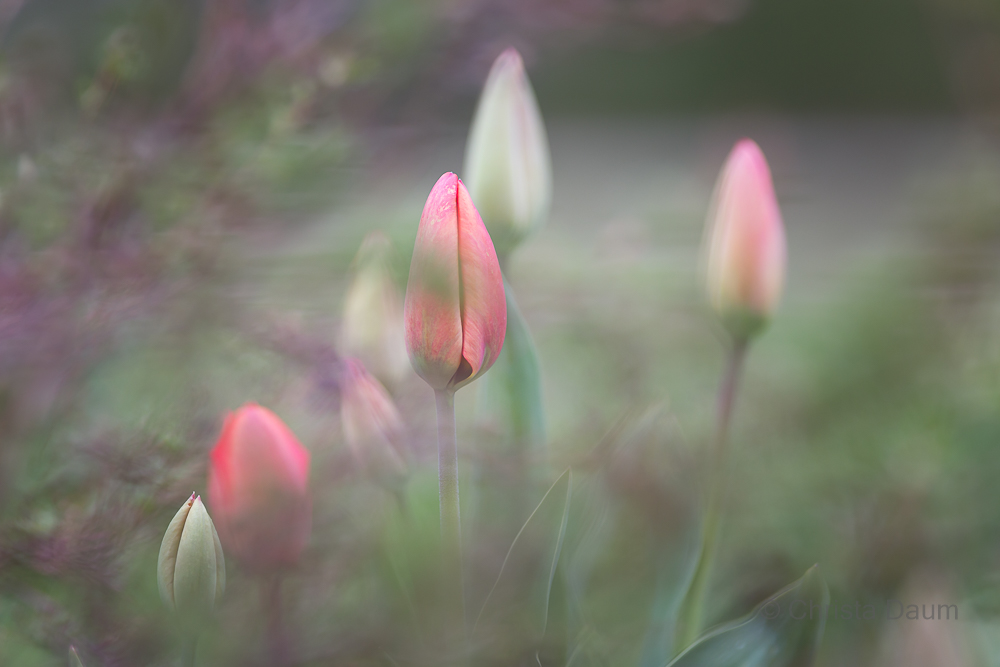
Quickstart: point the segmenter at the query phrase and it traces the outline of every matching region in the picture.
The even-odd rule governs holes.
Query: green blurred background
[[[299,665],[432,664],[420,622],[436,599],[429,577],[437,519],[431,391],[413,376],[394,388],[412,452],[408,483],[394,492],[352,466],[340,430],[337,372],[341,310],[355,254],[368,231],[383,230],[393,242],[392,274],[402,292],[423,199],[443,171],[461,172],[464,142],[476,98],[493,57],[510,45],[525,57],[551,139],[555,186],[551,222],[513,255],[508,274],[540,352],[549,442],[530,459],[547,483],[572,465],[575,491],[555,595],[573,602],[550,612],[566,638],[547,644],[549,664],[652,665],[645,648],[657,640],[657,609],[676,592],[698,517],[699,467],[708,441],[725,342],[699,291],[699,248],[712,184],[732,143],[754,137],[770,160],[789,239],[789,268],[783,308],[751,353],[733,428],[734,473],[709,608],[712,623],[736,618],[818,562],[836,603],[876,605],[877,620],[829,619],[818,665],[1000,665],[1000,275],[1000,4],[982,0],[3,0],[0,93],[0,665],[62,665],[72,643],[88,665],[176,665],[176,635],[155,591],[156,550],[168,520],[192,490],[204,492],[206,459],[226,412],[251,399],[275,409],[313,453],[314,531],[304,562],[288,578],[285,601]],[[474,425],[475,390],[458,395],[471,599],[482,603],[519,528],[548,485],[517,486],[494,435]],[[255,579],[230,561],[230,587],[201,651],[204,665],[264,665]],[[524,646],[522,620],[496,624],[481,664],[538,664]],[[887,599],[959,605],[961,621],[886,622]],[[521,560],[505,609],[518,618],[537,608],[537,552]],[[552,532],[541,526],[536,543],[542,553]]]

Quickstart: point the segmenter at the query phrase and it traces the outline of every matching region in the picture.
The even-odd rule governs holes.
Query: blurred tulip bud
[[[514,48],[508,48],[494,62],[481,95],[472,124],[466,150],[465,169],[469,189],[501,256],[505,256],[527,235],[545,222],[550,207],[552,183],[549,147],[543,121],[520,55]]]
[[[389,271],[390,241],[382,232],[373,232],[366,236],[355,259],[355,274],[345,297],[342,331],[342,347],[345,352],[362,360],[367,368],[385,384],[392,386],[401,381],[410,370],[404,339],[403,310],[401,297]]]
[[[252,570],[264,571],[280,566],[294,564],[307,544],[311,527],[311,501],[308,488],[310,455],[286,425],[273,412],[249,402],[228,416],[219,439],[210,456],[208,495],[226,549]]]
[[[160,546],[158,561],[158,582],[160,595],[164,603],[172,610],[189,617],[201,617],[211,610],[224,591],[226,580],[224,556],[218,534],[200,498],[193,493],[169,523]]]
[[[361,361],[347,358],[341,386],[341,416],[345,439],[360,464],[374,470],[397,475],[405,474],[406,468],[403,458],[397,448],[403,435],[403,423],[401,415],[384,387],[365,368]]]
[[[715,187],[707,226],[707,289],[711,304],[731,334],[740,338],[748,338],[759,332],[776,309],[783,287],[786,256],[784,229],[767,162],[758,145],[750,139],[744,139],[737,143],[728,157]]]
[[[437,181],[425,204],[417,233],[408,282],[404,310],[406,343],[410,358],[417,373],[436,390],[456,390],[485,372],[495,361],[503,345],[506,323],[506,300],[500,266],[490,237],[464,185],[454,173],[446,173]]]

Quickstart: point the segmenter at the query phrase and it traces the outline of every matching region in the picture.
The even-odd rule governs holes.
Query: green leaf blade
[[[667,667],[807,667],[813,664],[824,629],[829,602],[829,592],[817,566],[813,566],[803,577],[758,605],[748,616],[710,631],[704,635],[671,662]]]

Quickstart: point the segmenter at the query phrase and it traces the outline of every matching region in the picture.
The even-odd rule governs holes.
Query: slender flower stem
[[[196,649],[197,641],[196,637],[192,636],[184,642],[182,649],[182,656],[181,663],[183,667],[195,667]]]
[[[267,626],[268,651],[272,667],[286,667],[289,663],[288,643],[284,620],[282,598],[282,576],[278,573],[263,578],[261,592]]]
[[[458,459],[454,399],[454,391],[445,389],[435,391],[438,427],[439,481],[440,520],[443,556],[443,563],[449,587],[448,596],[463,633],[465,629],[464,596],[462,576],[461,531],[459,500]]]
[[[674,652],[678,653],[691,644],[701,632],[706,597],[716,542],[719,534],[721,508],[726,485],[729,433],[737,389],[744,363],[749,342],[745,337],[733,341],[718,396],[716,430],[711,455],[709,475],[709,489],[698,560],[688,588],[679,610]]]

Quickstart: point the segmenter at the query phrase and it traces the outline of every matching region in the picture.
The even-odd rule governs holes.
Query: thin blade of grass
[[[572,491],[572,469],[566,469],[552,484],[520,529],[511,544],[502,564],[496,580],[486,597],[471,631],[473,636],[504,576],[505,571],[512,554],[526,531],[540,511],[554,494],[555,489],[565,480],[566,491],[560,523],[554,546],[552,558],[547,577],[541,631],[539,636],[544,635],[548,617],[548,610],[550,595],[568,523],[568,516]]]

